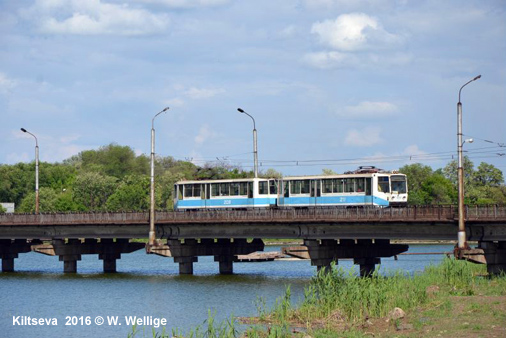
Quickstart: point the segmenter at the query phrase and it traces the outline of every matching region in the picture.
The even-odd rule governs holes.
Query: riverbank
[[[368,278],[361,278],[352,272],[335,267],[329,273],[317,274],[305,289],[303,301],[299,304],[292,304],[290,286],[284,296],[278,299],[272,308],[266,309],[264,299],[257,299],[257,317],[233,318],[218,324],[214,323],[212,314],[202,326],[184,335],[174,330],[170,336],[185,337],[217,337],[279,338],[283,337],[306,338],[326,338],[337,337],[354,338],[377,337],[441,337],[446,338],[461,337],[506,337],[506,276],[487,276],[485,266],[446,258],[440,265],[427,267],[423,273],[412,275],[398,272],[382,275],[376,273]],[[239,331],[240,323],[244,325]],[[129,337],[140,337],[135,334]]]
[[[305,291],[304,302],[294,307],[290,302],[290,289],[276,304],[271,311],[259,311],[259,316],[254,318],[243,318],[242,321],[250,326],[245,336],[250,337],[273,337],[271,332],[278,332],[277,337],[440,337],[506,337],[506,276],[488,277],[484,266],[446,258],[440,265],[427,267],[422,274],[411,276],[398,273],[388,276],[374,275],[369,278],[361,278],[335,266],[330,273],[320,274],[313,279]]]

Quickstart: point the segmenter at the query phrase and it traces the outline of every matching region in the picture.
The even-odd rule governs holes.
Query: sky
[[[461,94],[464,139],[473,138],[474,142],[464,144],[465,153],[477,165],[483,161],[506,170],[506,1],[424,0],[254,0],[0,0],[0,165],[34,161],[35,139],[19,129],[24,128],[38,137],[41,161],[60,162],[85,150],[95,149],[112,143],[131,147],[136,153],[150,155],[152,118],[167,106],[171,108],[154,119],[157,155],[192,161],[198,165],[222,163],[251,170],[253,166],[253,120],[236,109],[240,107],[254,118],[258,134],[258,158],[261,172],[272,168],[286,175],[315,175],[328,168],[340,173],[364,165],[373,165],[390,171],[407,164],[420,163],[437,169],[445,166],[457,154],[457,105],[460,87],[478,75],[482,77],[463,88]]]

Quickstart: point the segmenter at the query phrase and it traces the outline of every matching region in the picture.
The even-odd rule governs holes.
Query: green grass
[[[393,308],[398,307],[411,314],[410,323],[416,332],[413,336],[423,335],[425,328],[439,325],[441,319],[452,317],[455,310],[452,297],[458,296],[489,295],[502,296],[506,295],[506,276],[486,278],[486,266],[446,258],[441,264],[427,267],[424,272],[414,275],[398,272],[385,276],[377,272],[366,278],[359,277],[352,270],[346,271],[339,267],[334,266],[327,272],[322,271],[312,278],[305,290],[302,302],[294,307],[291,301],[291,290],[288,285],[284,296],[277,299],[272,309],[267,309],[264,298],[257,298],[255,302],[258,314],[255,325],[251,325],[241,333],[233,317],[220,323],[214,322],[214,314],[209,312],[208,319],[201,325],[185,334],[178,331],[172,331],[171,337],[202,338],[229,338],[233,337],[266,338],[303,337],[307,334],[314,338],[341,337],[354,338],[371,337],[362,326],[369,320],[387,318]],[[447,328],[452,335],[451,329],[477,333],[485,329],[481,322],[468,325],[454,325]],[[465,315],[471,318],[477,313],[483,313],[484,308],[477,304],[470,303],[464,305]],[[485,315],[499,322],[506,318],[506,314],[489,307]],[[397,320],[391,322],[394,328],[401,323]],[[410,337],[408,333],[402,337]],[[153,338],[157,337],[153,331]],[[135,334],[128,337],[133,338]]]

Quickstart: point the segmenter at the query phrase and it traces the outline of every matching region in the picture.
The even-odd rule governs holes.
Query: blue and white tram
[[[276,205],[277,199],[277,179],[249,178],[247,179],[210,180],[194,181],[184,181],[176,182],[174,194],[174,210],[197,209],[236,208],[263,208]]]
[[[282,181],[283,194],[279,196],[278,206],[292,207],[325,206],[378,206],[383,207],[407,204],[407,187],[406,176],[402,174],[398,174],[380,172],[376,173],[369,173],[334,175],[318,176],[285,177]]]
[[[381,207],[406,205],[408,198],[406,175],[394,172],[385,172],[377,170],[365,171],[360,171],[339,175],[301,176],[278,179],[251,178],[247,179],[188,181],[176,182],[174,196],[174,210],[201,209],[232,208],[303,207],[348,206],[376,206]]]

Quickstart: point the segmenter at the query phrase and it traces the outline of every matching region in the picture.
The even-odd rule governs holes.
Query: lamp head
[[[22,128],[21,127],[21,131],[26,133],[28,131],[26,129]]]
[[[170,109],[168,108],[170,107],[167,107],[163,109],[162,112],[164,112]]]
[[[242,113],[244,113],[244,110],[240,108],[237,109],[237,110]]]
[[[481,75],[476,76],[473,80],[473,81],[477,80],[481,78]]]

